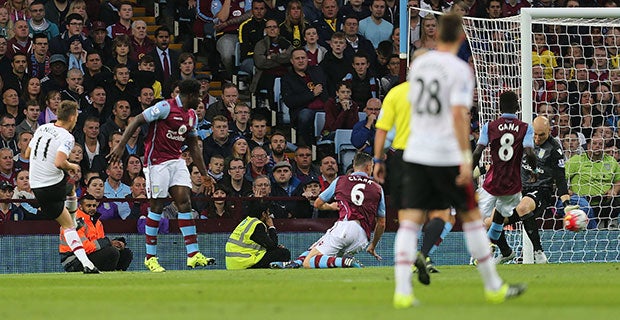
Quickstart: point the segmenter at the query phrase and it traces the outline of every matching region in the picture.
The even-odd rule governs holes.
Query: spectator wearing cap
[[[66,89],[66,78],[67,66],[66,57],[62,54],[53,54],[50,58],[50,73],[45,76],[41,81],[42,91],[45,95],[51,91],[57,91],[59,92]]]
[[[7,51],[6,55],[11,59],[15,53],[20,52],[26,54],[30,54],[32,51],[32,41],[29,36],[29,31],[28,22],[24,20],[19,20],[14,22],[14,30],[15,34],[13,38],[9,39],[7,45]]]
[[[72,36],[69,40],[69,50],[67,53],[68,61],[67,59],[68,65],[68,70],[74,69],[78,69],[83,75],[84,71],[82,66],[86,61],[86,52],[83,48],[81,36]]]
[[[107,27],[107,32],[108,36],[114,39],[118,36],[123,35],[132,36],[132,31],[131,29],[132,25],[133,11],[133,7],[131,3],[126,1],[122,1],[118,7],[118,12],[119,20],[115,23]]]
[[[155,49],[155,45],[153,41],[147,36],[147,24],[142,20],[137,20],[132,23],[131,30],[132,33],[130,37],[131,39],[131,45],[132,49],[130,58],[135,61],[139,61],[143,56],[150,53]]]
[[[300,184],[300,180],[292,175],[292,167],[288,161],[282,161],[275,164],[273,168],[273,184],[271,190],[270,196],[275,197],[291,197]],[[273,213],[275,218],[293,218],[294,216],[296,201],[277,200],[273,203],[275,204]]]
[[[49,40],[47,36],[43,33],[36,33],[33,37],[33,50],[28,60],[28,70],[31,76],[36,78],[41,79],[47,75],[51,71],[50,68],[49,44]]]
[[[27,54],[20,52],[16,52],[12,58],[11,69],[9,70],[0,70],[0,73],[4,82],[4,91],[8,88],[12,88],[16,90],[20,95],[25,92],[27,87],[30,76],[26,71],[28,66],[28,59]]]
[[[210,88],[211,76],[207,74],[201,73],[196,75],[195,79],[199,81],[200,81],[201,85],[200,92],[200,96],[201,100],[204,105],[206,111],[206,107],[216,102],[217,102],[217,98],[216,98],[210,94],[209,90]]]
[[[7,202],[0,202],[0,223],[4,223],[10,221],[20,221],[24,219],[24,214],[21,208],[17,206],[13,203]],[[6,181],[0,181],[0,200],[12,199],[14,191],[14,187]]]
[[[45,18],[45,13],[44,2],[40,0],[36,0],[31,3],[29,7],[29,10],[31,18],[28,20],[29,32],[34,35],[41,33],[45,35],[49,41],[54,37],[58,36],[60,32],[59,31],[58,25],[50,21]]]
[[[247,140],[244,136],[232,136],[232,147],[231,156],[225,158],[225,163],[229,163],[233,159],[242,159],[246,165],[250,162],[251,158],[250,154],[250,150]]]
[[[69,51],[70,42],[70,38],[74,36],[79,36],[82,40],[82,46],[84,50],[88,51],[93,48],[91,40],[87,36],[82,33],[82,28],[84,24],[84,18],[80,14],[76,13],[72,13],[67,16],[66,23],[66,30],[62,33],[55,37],[51,39],[50,44],[50,52],[53,54],[63,54]]]
[[[102,58],[111,56],[112,52],[112,39],[107,36],[106,25],[103,21],[94,21],[92,24],[92,28],[89,36],[92,42],[93,49],[99,53]]]
[[[314,202],[318,197],[321,192],[321,186],[319,181],[316,177],[312,177],[301,184],[299,190],[297,192],[301,194],[306,200],[302,200],[297,202],[297,206],[295,211],[294,218],[317,218],[326,216],[334,213],[321,211],[314,207]]]

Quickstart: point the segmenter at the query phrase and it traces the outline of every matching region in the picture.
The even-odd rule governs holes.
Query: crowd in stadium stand
[[[206,197],[269,196],[298,198],[271,202],[275,218],[304,218],[333,217],[333,213],[314,210],[311,204],[337,175],[345,173],[349,163],[334,151],[333,143],[339,129],[352,129],[349,143],[355,150],[369,152],[373,144],[374,126],[384,95],[401,81],[399,51],[399,1],[387,0],[321,0],[205,0],[171,1],[160,5],[159,27],[153,32],[145,21],[133,15],[134,3],[115,0],[0,0],[0,70],[2,98],[0,102],[0,198],[33,199],[27,180],[28,161],[23,154],[37,126],[56,120],[55,112],[61,100],[73,100],[80,105],[79,121],[73,133],[77,144],[69,159],[81,164],[82,171],[71,178],[78,188],[78,195],[91,194],[96,198],[129,198],[125,201],[100,203],[101,219],[134,219],[145,215],[148,203],[134,200],[146,197],[143,164],[145,127],[128,142],[122,164],[107,162],[106,155],[120,141],[121,133],[131,119],[155,102],[178,95],[177,81],[194,78],[202,83],[197,127],[210,176],[217,182],[215,193],[205,195],[200,176],[190,157],[186,157],[192,176],[195,215],[198,219],[231,217],[230,201],[200,201]],[[548,116],[553,122],[553,135],[563,141],[567,160],[588,151],[590,136],[603,135],[607,153],[617,161],[620,157],[615,133],[620,115],[615,103],[620,97],[620,28],[554,28],[534,27],[533,59],[535,113]],[[491,19],[517,15],[522,7],[618,6],[618,0],[535,0],[409,0],[407,6]],[[409,21],[411,54],[420,48],[435,49],[437,16],[413,9]],[[36,219],[36,203],[0,203],[0,221]],[[288,106],[290,123],[283,124],[279,104]],[[473,144],[479,126],[475,107],[472,111]],[[470,49],[464,45],[458,56],[471,62]],[[221,96],[212,96],[211,83],[221,83]],[[325,116],[323,129],[313,127],[320,112]],[[195,37],[200,39],[197,55],[191,53]],[[153,1],[137,1],[151,12]],[[180,51],[169,49],[170,43],[183,43]],[[290,128],[296,128],[296,142],[292,143]],[[272,122],[271,111],[280,112],[276,122]],[[273,96],[279,84],[282,98]],[[172,202],[168,208],[173,218],[175,208]],[[607,195],[617,196],[615,185]],[[242,80],[232,84],[233,77]]]

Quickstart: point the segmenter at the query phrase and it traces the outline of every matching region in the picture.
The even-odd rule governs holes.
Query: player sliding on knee
[[[364,249],[378,260],[382,260],[375,249],[385,229],[385,201],[382,187],[370,177],[373,170],[373,160],[371,156],[365,153],[357,153],[354,158],[353,163],[354,173],[336,178],[325,191],[321,193],[315,202],[315,207],[321,210],[334,210],[339,211],[339,219],[311,248],[293,261],[282,263],[272,263],[272,268],[297,268],[301,266],[305,268],[360,268],[364,266],[352,255]],[[370,236],[374,228],[374,234],[371,241]]]
[[[563,151],[558,141],[550,136],[550,124],[548,119],[542,115],[533,120],[535,152],[537,162],[535,168],[523,162],[521,173],[521,179],[523,186],[523,198],[512,212],[508,219],[494,218],[489,230],[489,237],[493,240],[499,240],[497,244],[504,257],[514,255],[513,251],[505,240],[503,229],[504,225],[522,221],[525,230],[532,243],[534,251],[534,262],[538,264],[548,262],[542,246],[536,218],[541,216],[551,204],[556,187],[566,213],[580,207],[575,204],[571,204],[565,175]]]

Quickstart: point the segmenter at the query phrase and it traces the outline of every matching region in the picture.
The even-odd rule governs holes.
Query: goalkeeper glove
[[[569,206],[565,206],[564,211],[566,213],[567,213],[573,210],[578,209],[579,209],[579,206],[577,205],[567,205]]]

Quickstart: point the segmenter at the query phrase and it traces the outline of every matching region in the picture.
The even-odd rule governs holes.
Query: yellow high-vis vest
[[[226,255],[226,269],[231,270],[247,269],[255,264],[262,259],[266,252],[266,248],[250,239],[257,225],[264,224],[259,219],[252,217],[246,217],[235,229],[229,237],[225,247]]]

